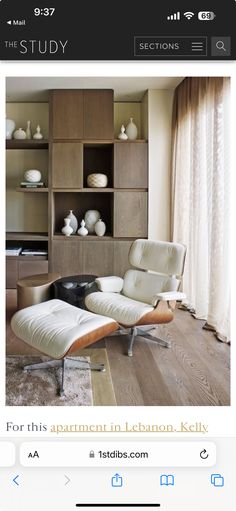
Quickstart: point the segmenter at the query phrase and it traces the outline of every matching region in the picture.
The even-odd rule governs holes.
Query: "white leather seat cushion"
[[[146,314],[153,311],[154,307],[148,304],[133,300],[126,297],[117,293],[98,292],[92,293],[86,297],[85,302],[89,310],[95,313],[114,318],[119,324],[126,326],[130,326],[134,325]]]
[[[15,335],[31,346],[43,353],[53,358],[58,359],[63,358],[75,341],[101,327],[115,322],[113,319],[94,314],[90,312],[80,309],[60,300],[55,299],[23,309],[17,312],[12,318],[11,325]]]

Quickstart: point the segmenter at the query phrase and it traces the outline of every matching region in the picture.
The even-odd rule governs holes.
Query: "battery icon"
[[[198,13],[198,19],[202,21],[209,21],[213,20],[216,16],[214,12],[210,11],[201,11],[199,12]]]

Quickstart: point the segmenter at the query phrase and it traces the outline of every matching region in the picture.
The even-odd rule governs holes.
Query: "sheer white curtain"
[[[183,282],[183,289],[187,296],[187,301],[186,305],[195,310],[195,317],[204,319],[216,330],[218,338],[229,341],[229,186],[229,112],[230,78],[187,78],[176,89],[173,114],[173,147],[172,170],[172,231],[173,241],[185,243],[187,247],[186,265]]]

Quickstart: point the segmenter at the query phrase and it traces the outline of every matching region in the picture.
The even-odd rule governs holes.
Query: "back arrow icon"
[[[19,477],[19,475],[15,476],[15,478],[13,480],[14,483],[18,486],[19,486],[19,484],[17,480]]]
[[[69,485],[70,479],[68,476],[64,475],[64,477],[66,478],[65,487],[68,483]]]

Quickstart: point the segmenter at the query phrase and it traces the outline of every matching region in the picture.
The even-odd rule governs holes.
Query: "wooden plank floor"
[[[178,310],[175,315],[175,320],[167,325],[159,326],[154,335],[170,339],[172,343],[171,349],[162,348],[154,342],[139,338],[135,341],[132,359],[127,356],[127,336],[114,336],[94,344],[94,348],[106,347],[108,356],[117,405],[133,406],[226,406],[230,404],[230,346],[219,342],[212,333],[201,329],[203,322],[195,319],[186,311]],[[10,319],[16,308],[16,292],[12,290],[7,290],[7,354],[37,354],[34,350],[23,343],[16,338],[10,328]]]

